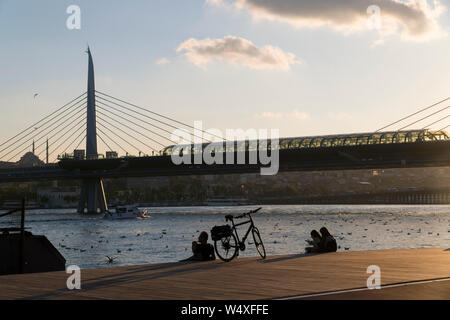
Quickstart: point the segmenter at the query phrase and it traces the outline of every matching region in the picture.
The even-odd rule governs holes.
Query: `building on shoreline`
[[[139,194],[135,201],[162,203],[181,203],[185,205],[203,203],[211,199],[219,199],[234,198],[245,199],[250,203],[370,203],[450,203],[445,194],[450,194],[450,168],[415,168],[393,169],[301,172],[281,172],[273,176],[263,176],[256,174],[203,175],[195,176],[126,178],[126,190]]]
[[[397,203],[415,203],[419,204],[440,203],[450,203],[449,193],[450,187],[450,167],[438,167],[434,168],[412,168],[369,170],[359,170],[298,172],[281,172],[273,176],[262,176],[256,173],[250,174],[206,175],[105,179],[105,190],[109,204],[141,203],[154,206],[195,205],[211,205],[216,202],[223,202],[227,204],[280,204],[284,203],[289,204],[378,203],[382,204]],[[0,183],[0,202],[10,199],[18,199],[25,195],[31,201],[39,202],[42,207],[76,207],[79,196],[80,182],[68,180],[55,182],[48,181],[21,183]],[[217,199],[240,199],[237,201],[217,201]]]
[[[40,206],[47,208],[72,208],[76,206],[78,202],[80,192],[80,188],[62,187],[52,187],[54,188],[42,189],[37,189],[37,199]]]

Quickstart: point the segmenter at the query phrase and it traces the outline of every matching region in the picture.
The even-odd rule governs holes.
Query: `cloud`
[[[283,118],[283,114],[281,113],[265,112],[264,112],[257,117],[263,118],[272,119],[279,119]]]
[[[301,111],[294,110],[291,114],[291,115],[293,118],[302,120],[310,118],[310,115],[304,112],[299,112]]]
[[[156,64],[159,65],[165,65],[170,63],[170,62],[166,57],[165,59],[164,57],[156,61]]]
[[[259,118],[272,119],[284,119],[282,118],[289,119],[293,119],[302,120],[309,119],[310,115],[308,113],[297,111],[299,110],[294,109],[293,111],[289,113],[273,112],[264,112],[256,116]]]
[[[327,26],[346,34],[372,29],[373,18],[380,22],[377,29],[381,37],[399,35],[404,40],[426,40],[442,36],[444,32],[438,22],[438,18],[447,8],[441,4],[441,0],[433,0],[433,7],[425,0],[278,0],[274,1],[262,0],[207,0],[207,4],[214,5],[232,5],[239,9],[249,11],[254,18],[286,22],[299,28],[313,28]],[[379,12],[372,10],[374,8],[380,8]]]
[[[206,0],[206,4],[215,5],[221,6],[225,5],[224,1],[222,0]]]
[[[300,63],[293,53],[285,52],[280,48],[268,45],[261,47],[257,47],[250,41],[242,38],[231,36],[227,36],[223,38],[215,39],[209,38],[201,40],[192,38],[185,41],[178,47],[177,52],[183,52],[189,61],[198,66],[203,68],[213,60],[222,61],[255,69],[276,69],[285,71],[289,71],[292,65]]]

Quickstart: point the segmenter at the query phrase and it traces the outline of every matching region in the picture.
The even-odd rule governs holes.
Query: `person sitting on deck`
[[[311,231],[311,236],[312,240],[306,240],[308,243],[309,244],[313,246],[305,248],[306,252],[309,253],[315,252],[319,252],[320,248],[320,244],[322,243],[322,238],[319,233],[315,230]]]
[[[322,241],[320,245],[322,251],[320,252],[336,252],[337,250],[337,244],[335,238],[331,234],[326,227],[321,227],[320,232],[322,236]]]
[[[320,234],[315,230],[311,231],[311,236],[312,240],[306,240],[312,247],[305,248],[306,253],[316,253],[333,252],[337,252],[337,244],[335,238],[331,234],[325,226],[320,229]]]
[[[216,259],[214,251],[214,247],[211,244],[207,243],[208,239],[208,233],[204,231],[202,231],[199,236],[198,241],[196,241],[192,242],[192,248],[193,256],[181,261],[187,261],[191,260],[200,261],[207,261],[214,260]]]

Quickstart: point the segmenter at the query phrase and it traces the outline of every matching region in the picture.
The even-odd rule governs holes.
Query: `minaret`
[[[34,156],[35,153],[35,142],[33,139],[32,146],[32,152]]]

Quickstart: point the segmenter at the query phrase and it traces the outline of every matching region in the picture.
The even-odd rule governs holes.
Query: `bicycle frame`
[[[242,222],[234,224],[234,219],[231,219],[231,221],[233,228],[235,234],[241,251],[243,250],[241,246],[243,244],[244,244],[250,232],[254,227],[254,223],[252,218],[250,214],[248,214],[249,220]],[[237,232],[237,228],[236,227],[250,223],[250,225],[247,231],[241,241]]]

